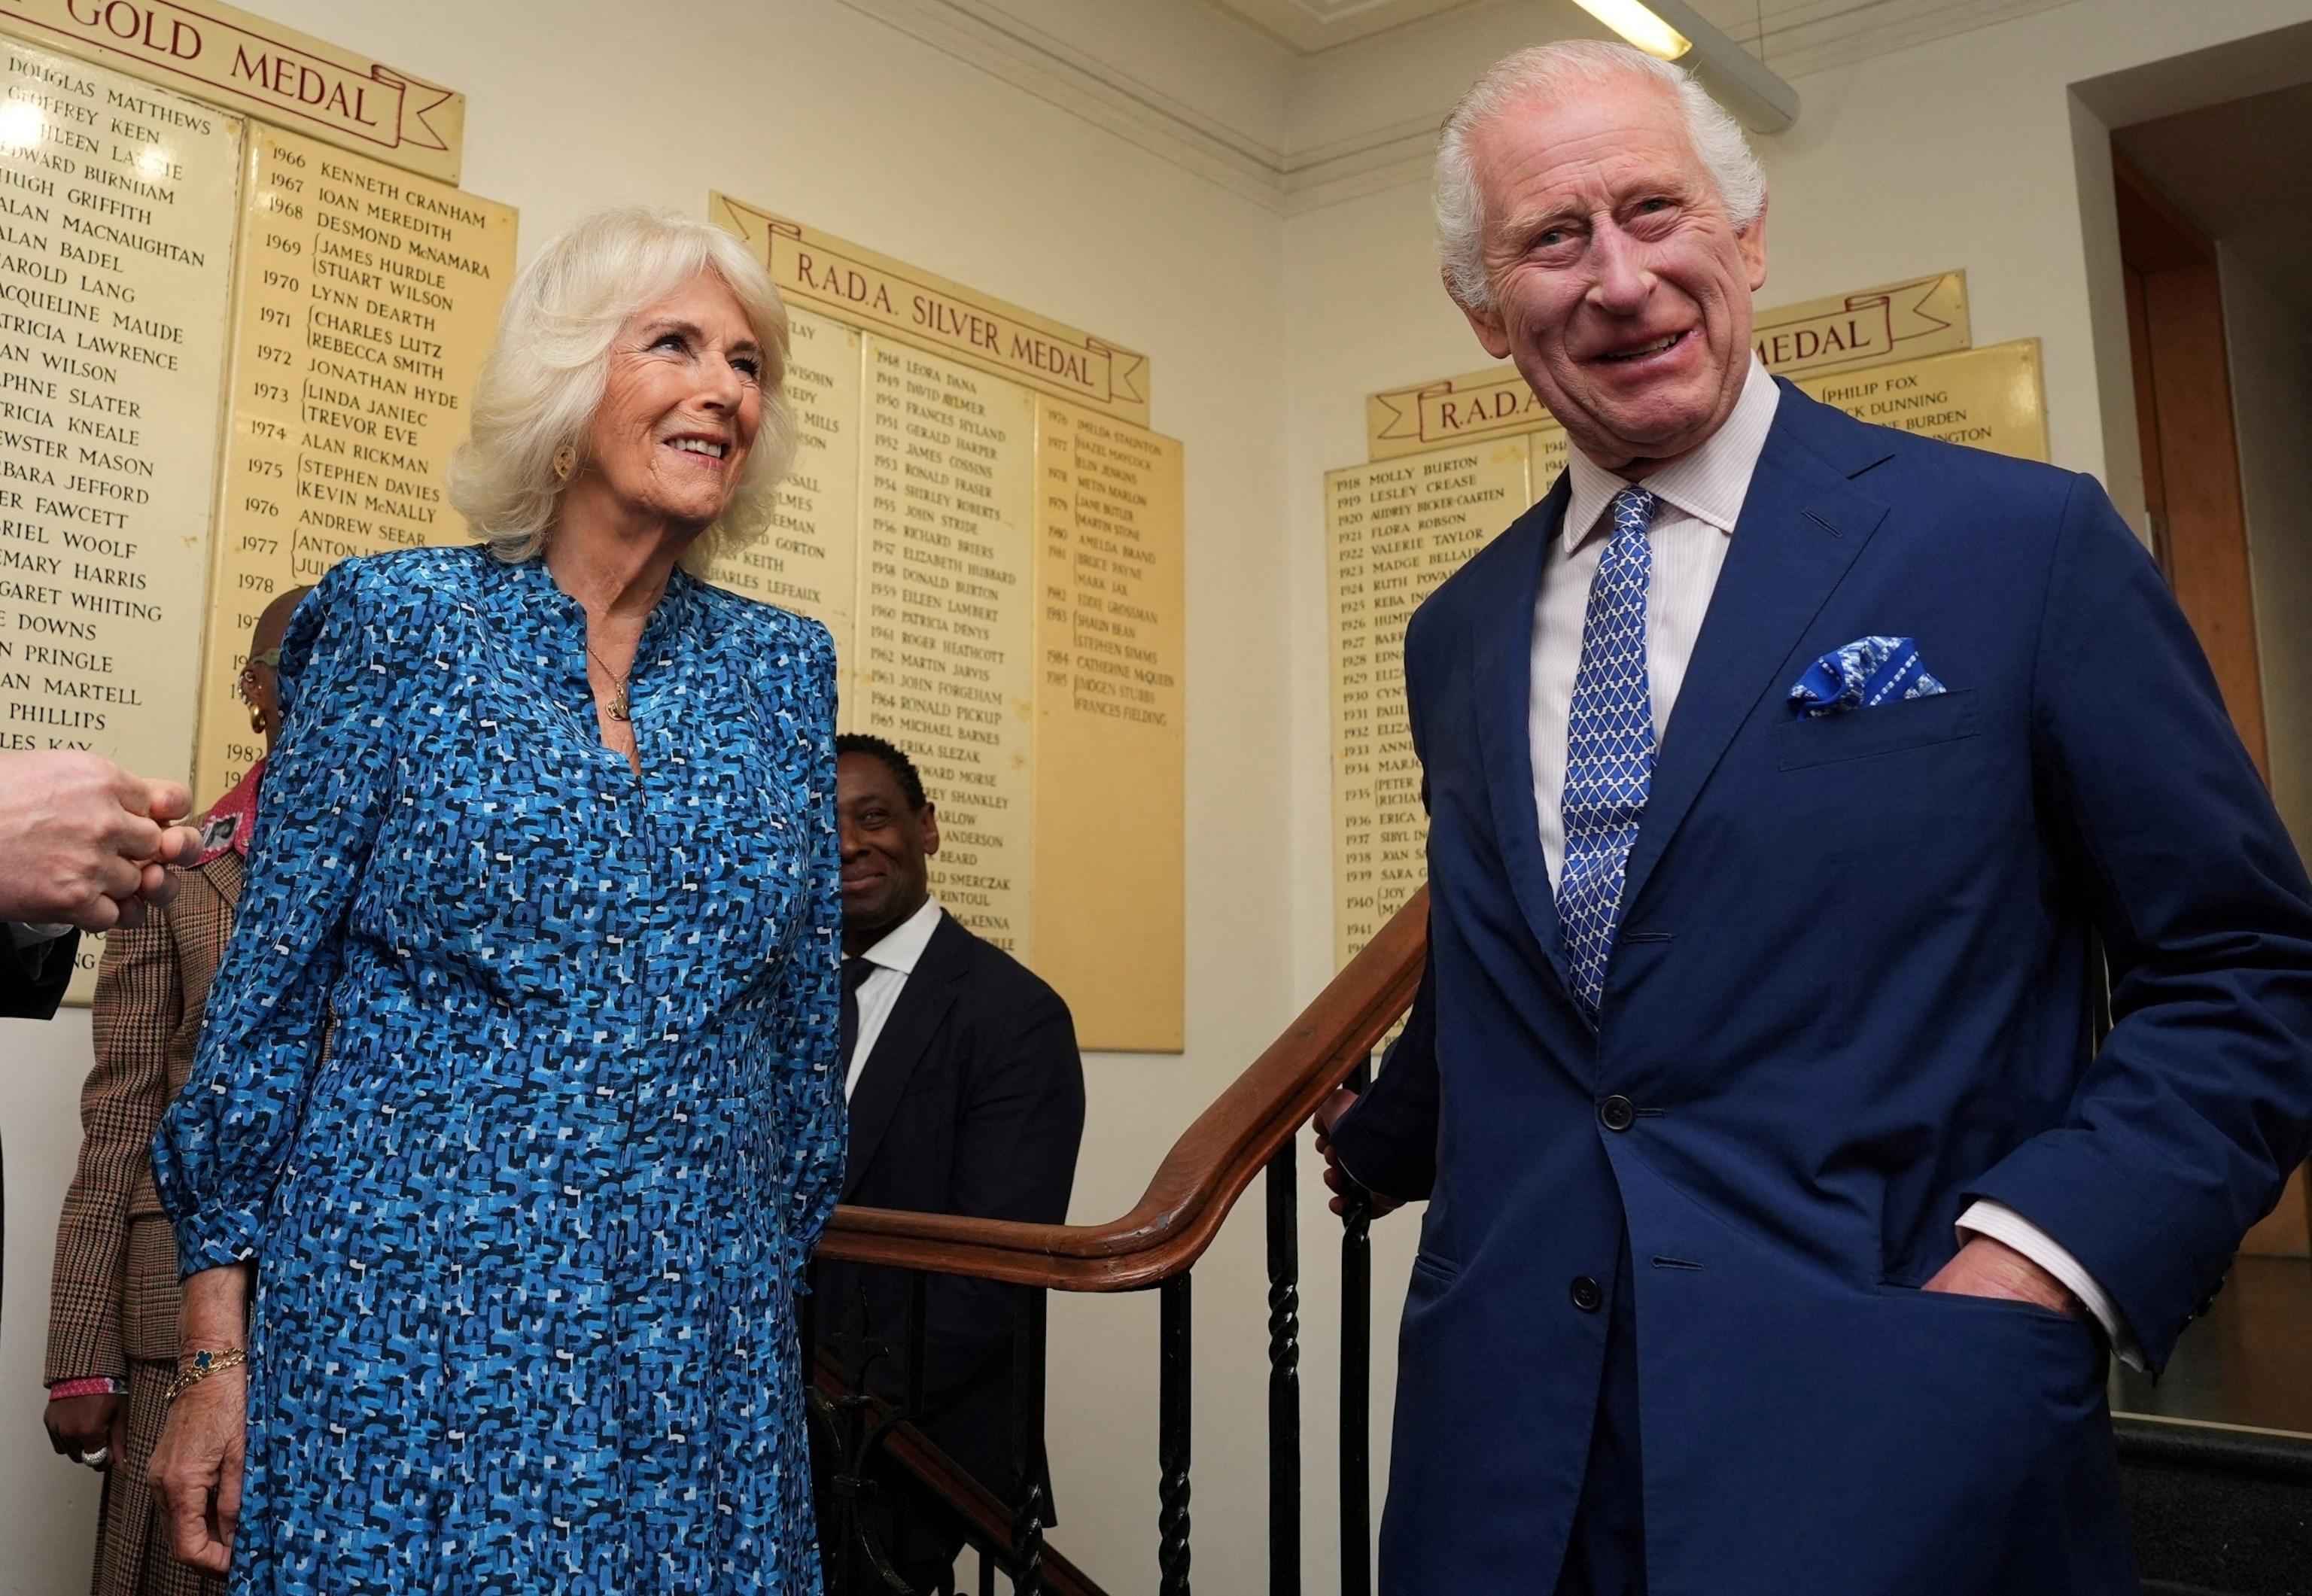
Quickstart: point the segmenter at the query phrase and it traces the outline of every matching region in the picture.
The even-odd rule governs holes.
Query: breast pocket
[[[1812,719],[1796,720],[1776,729],[1777,765],[1782,772],[1872,757],[1970,738],[1979,735],[1975,690],[1967,689]]]

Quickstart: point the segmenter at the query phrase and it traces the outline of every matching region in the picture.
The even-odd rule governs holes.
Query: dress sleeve
[[[285,733],[267,769],[234,930],[209,994],[202,1038],[185,1088],[163,1119],[153,1147],[157,1190],[175,1225],[181,1267],[187,1274],[259,1257],[271,1199],[302,1120],[313,1073],[324,1054],[330,989],[341,960],[348,911],[360,889],[391,785],[394,751],[384,731],[395,687],[392,618],[364,600],[359,560],[339,564],[296,609],[281,655]]]
[[[134,927],[116,928],[107,938],[92,1011],[95,1062],[82,1092],[83,1141],[60,1217],[52,1280],[46,1377],[48,1384],[69,1379],[127,1375],[121,1330],[129,1207],[167,1100],[168,1051],[182,1014],[182,983],[169,911],[162,908]]]
[[[788,956],[774,1012],[777,1050],[784,1066],[779,1077],[777,1182],[787,1225],[786,1276],[798,1290],[808,1289],[806,1262],[838,1197],[845,1165],[847,1113],[839,1060],[840,863],[836,816],[835,658],[831,638],[824,628],[811,622],[807,646],[791,653],[800,681],[789,698],[796,719],[794,749],[806,801],[801,869],[805,884],[804,924]]]

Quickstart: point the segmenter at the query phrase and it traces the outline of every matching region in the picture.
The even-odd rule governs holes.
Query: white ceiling
[[[1809,71],[1832,63],[1826,57],[1888,48],[2063,3],[2068,0],[1687,0],[1697,13],[1781,72]],[[1312,55],[1478,4],[1481,0],[1207,0],[1210,4],[1239,17],[1301,56]]]
[[[1290,214],[1416,179],[1428,169],[1440,121],[1479,71],[1518,47],[1560,39],[1611,35],[1572,0],[842,0],[846,4],[1255,200]],[[2070,2],[2064,0],[1687,0],[1697,11],[1787,79]]]
[[[1465,6],[1473,0],[1211,0],[1213,4],[1241,17],[1302,55],[1310,55],[1401,25]]]

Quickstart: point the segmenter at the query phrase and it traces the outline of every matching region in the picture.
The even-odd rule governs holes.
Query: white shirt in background
[[[905,985],[938,925],[942,910],[934,894],[915,912],[859,956],[877,967],[863,981],[855,995],[859,1021],[858,1033],[845,1082],[846,1103],[851,1097],[877,1040],[893,1011]]]

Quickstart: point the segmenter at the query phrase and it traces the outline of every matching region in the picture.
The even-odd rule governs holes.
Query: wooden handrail
[[[1117,1220],[1099,1225],[1045,1225],[850,1207],[836,1208],[819,1245],[819,1257],[1081,1292],[1118,1292],[1150,1287],[1190,1268],[1212,1242],[1237,1199],[1277,1149],[1306,1122],[1411,1005],[1426,954],[1427,898],[1425,886],[1414,894],[1271,1046],[1209,1106],[1174,1144],[1134,1208]]]

